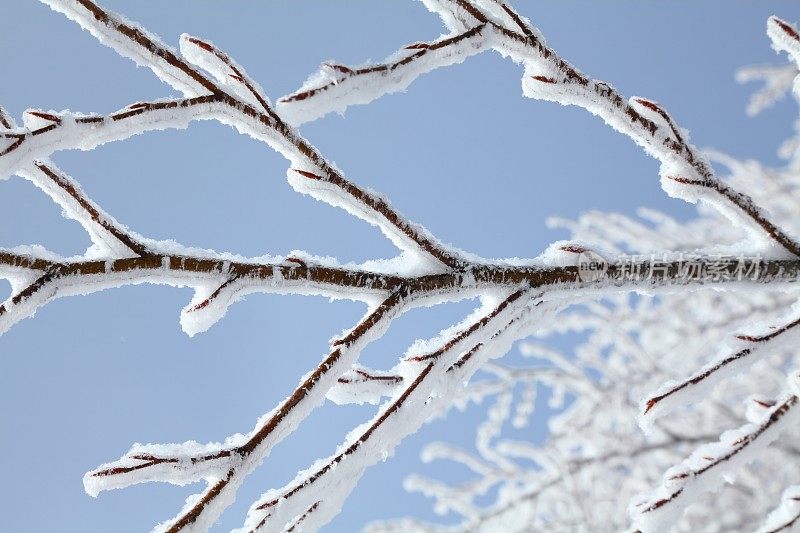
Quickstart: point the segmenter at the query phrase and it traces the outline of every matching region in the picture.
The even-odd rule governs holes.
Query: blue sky
[[[133,442],[215,441],[250,429],[258,416],[272,408],[325,353],[328,339],[354,323],[364,310],[358,304],[305,297],[255,296],[233,306],[226,317],[208,332],[190,339],[179,330],[178,313],[192,296],[188,289],[136,286],[54,302],[0,337],[0,415],[3,527],[10,531],[143,531],[172,516],[195,488],[150,484],[104,494],[95,502],[82,491],[82,473],[125,452]],[[585,111],[522,98],[520,67],[489,52],[419,79],[405,92],[303,126],[302,133],[353,180],[386,194],[399,209],[449,243],[486,257],[534,256],[565,233],[545,228],[547,216],[573,217],[592,209],[632,214],[638,206],[656,207],[679,217],[691,216],[692,207],[668,198],[658,187],[657,163]],[[293,192],[285,181],[286,160],[218,123],[202,122],[180,132],[154,132],[89,152],[62,152],[53,157],[107,211],[142,235],[247,255],[283,254],[295,248],[354,262],[393,255],[393,247],[373,228],[340,211]],[[694,143],[776,164],[775,148],[789,135],[797,109],[789,100],[751,120],[743,112],[753,86],[737,86],[732,73],[742,65],[779,62],[765,36],[766,17],[774,13],[793,22],[800,19],[798,4],[720,0],[697,2],[586,1],[516,2],[558,52],[588,74],[611,83],[624,94],[658,99],[691,134]],[[104,4],[139,22],[172,45],[183,31],[214,41],[248,70],[274,99],[295,89],[326,59],[352,64],[383,58],[405,43],[435,38],[443,31],[438,19],[413,0],[267,2],[115,1]],[[132,102],[174,94],[146,69],[139,69],[42,4],[28,0],[5,0],[0,7],[4,30],[0,35],[0,103],[17,118],[28,107],[108,112]],[[402,492],[402,476],[415,470],[458,477],[464,473],[417,462],[422,444],[440,438],[469,445],[483,410],[474,408],[436,422],[402,444],[393,459],[370,470],[329,531],[352,531],[371,519],[411,515],[434,518],[424,497]],[[266,489],[284,484],[316,457],[329,454],[349,429],[372,414],[370,409],[325,407],[312,416],[248,481],[217,527],[222,531],[241,525],[248,506]],[[80,253],[90,242],[83,231],[28,182],[15,178],[0,183],[0,247],[38,243],[65,255]],[[410,312],[362,356],[367,364],[388,369],[414,339],[429,337],[470,311],[471,303]],[[541,439],[542,425],[527,429],[526,438]]]

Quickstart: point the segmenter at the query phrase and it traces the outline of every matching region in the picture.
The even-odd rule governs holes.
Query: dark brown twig
[[[35,162],[34,166],[44,178],[49,180],[75,200],[86,213],[92,221],[139,256],[144,256],[150,253],[147,247],[132,236],[120,226],[114,223],[101,213],[95,204],[63,173],[49,165],[42,162]]]
[[[529,24],[526,23],[522,18],[511,6],[504,2],[499,2],[502,8],[511,18],[514,22],[525,35],[530,39],[534,39],[536,38],[535,34]]]
[[[480,35],[485,26],[479,25],[453,36],[428,43],[422,42],[411,43],[403,48],[407,50],[414,50],[414,52],[401,59],[392,62],[372,65],[366,67],[355,69],[341,65],[331,64],[327,65],[341,75],[341,79],[329,82],[321,86],[284,96],[277,102],[285,104],[302,101],[318,95],[347,80],[371,74],[391,72],[401,67],[408,65],[425,57],[432,52],[446,48]]]
[[[105,10],[91,0],[76,0],[98,23],[107,28],[118,33],[137,45],[142,50],[162,60],[171,67],[177,70],[210,92],[215,93],[218,89],[217,85],[181,58],[177,56],[170,50],[151,38],[140,28],[127,23],[114,14]]]
[[[400,375],[382,374],[378,374],[364,370],[364,369],[359,368],[352,371],[359,377],[341,377],[338,379],[338,383],[346,384],[360,382],[366,382],[373,381],[398,384],[404,380]]]
[[[271,116],[275,122],[280,122],[279,118],[274,112],[268,103],[266,97],[256,87],[256,83],[226,54],[211,44],[194,37],[188,37],[188,41],[206,51],[213,54],[232,70],[231,76],[242,84],[260,104],[263,110]]]
[[[241,280],[272,285],[278,273],[282,283],[311,282],[322,287],[358,288],[375,292],[391,292],[403,287],[416,293],[472,288],[511,287],[525,285],[531,287],[571,288],[576,284],[583,287],[628,289],[638,287],[656,287],[670,285],[715,285],[744,281],[735,275],[740,270],[756,272],[747,281],[754,283],[777,282],[793,282],[800,278],[800,260],[758,260],[729,257],[697,258],[696,264],[712,263],[721,275],[717,278],[703,278],[701,268],[694,275],[685,273],[685,264],[679,260],[664,263],[647,260],[609,264],[605,276],[592,281],[582,282],[578,275],[578,267],[551,267],[494,265],[484,264],[472,266],[464,272],[449,272],[409,278],[363,270],[310,264],[305,266],[294,263],[252,263],[187,255],[157,254],[112,260],[82,260],[60,263],[45,259],[0,250],[0,265],[33,272],[44,272],[56,265],[62,278],[85,278],[97,281],[117,280],[122,285],[153,276],[165,276],[189,273],[216,276],[225,271]],[[117,274],[128,273],[130,277],[120,278]]]
[[[455,345],[484,327],[507,307],[520,298],[527,291],[523,290],[517,290],[504,300],[488,314],[484,316],[466,329],[460,332],[447,341],[443,346],[436,350],[423,355],[412,356],[405,359],[409,361],[418,361],[416,362],[435,360],[445,353],[451,350]]]

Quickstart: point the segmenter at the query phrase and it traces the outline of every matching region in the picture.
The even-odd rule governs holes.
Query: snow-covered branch
[[[268,491],[249,509],[246,530],[315,530],[333,519],[367,468],[390,455],[403,439],[456,404],[491,400],[488,419],[479,427],[475,454],[442,444],[428,449],[428,459],[447,457],[469,468],[478,478],[455,488],[418,476],[407,484],[437,500],[437,508],[462,514],[462,530],[483,527],[516,515],[519,526],[547,527],[556,522],[553,511],[537,509],[538,501],[591,522],[590,515],[616,516],[608,507],[653,481],[650,470],[618,493],[607,470],[635,471],[640,457],[661,468],[676,462],[686,446],[709,440],[723,424],[741,423],[714,385],[736,372],[748,371],[767,392],[787,370],[766,372],[759,365],[770,355],[786,355],[800,318],[785,311],[794,301],[800,266],[794,175],[777,179],[787,197],[778,200],[740,177],[753,171],[718,154],[735,176],[724,181],[661,104],[641,97],[625,99],[607,83],[589,78],[547,46],[539,30],[509,5],[499,0],[422,0],[448,25],[448,36],[408,45],[380,64],[357,68],[330,62],[297,91],[272,103],[263,88],[232,58],[209,40],[183,34],[178,52],[141,27],[89,0],[42,0],[122,55],[148,68],[183,96],[131,104],[107,115],[28,109],[20,126],[0,108],[0,180],[19,174],[44,192],[87,231],[93,244],[82,256],[64,258],[39,246],[0,250],[0,276],[12,283],[12,295],[0,305],[0,334],[55,298],[144,282],[194,288],[196,294],[181,313],[181,326],[190,336],[210,328],[236,300],[250,293],[312,294],[365,302],[368,310],[353,328],[331,342],[330,350],[281,402],[258,420],[251,431],[216,443],[136,444],[123,457],[85,474],[84,485],[89,494],[150,481],[207,484],[174,518],[156,527],[161,531],[206,530],[232,502],[245,478],[323,402],[382,404],[368,421],[348,433],[337,451],[311,465],[286,486]],[[524,95],[581,107],[599,116],[661,162],[661,185],[670,195],[711,205],[696,224],[678,222],[652,212],[643,213],[648,222],[589,214],[570,224],[575,240],[554,243],[538,258],[486,260],[443,243],[421,225],[406,218],[384,197],[352,181],[295,128],[302,123],[407,88],[418,77],[491,48],[523,65]],[[304,252],[249,258],[150,239],[135,233],[104,210],[49,159],[58,151],[95,147],[155,130],[184,128],[194,120],[216,120],[266,144],[289,160],[288,183],[297,191],[340,208],[378,228],[399,250],[399,257],[350,266]],[[648,531],[659,529],[723,477],[768,452],[764,450],[796,421],[798,395],[793,389],[778,401],[750,397],[753,422],[700,449],[666,474],[662,487],[634,506],[633,520]],[[427,342],[418,342],[387,371],[359,365],[361,350],[384,334],[393,320],[411,308],[480,297],[480,308]],[[645,414],[652,418],[703,394],[696,416],[703,434],[688,432],[668,416],[653,422],[653,435],[619,439],[618,428],[632,428],[642,393],[654,390],[645,402]],[[588,331],[588,341],[569,354],[531,342],[522,347],[522,356],[535,363],[527,369],[492,363],[522,337]],[[543,390],[549,395],[552,413],[548,446],[540,448],[501,435],[505,422],[524,428]],[[729,329],[761,315],[782,326],[757,334],[739,335],[715,362],[699,364],[708,345],[722,343]],[[773,16],[767,26],[775,47],[800,61],[800,37],[793,26]],[[793,488],[768,523],[786,528],[798,519]],[[788,73],[749,75],[769,80],[760,107],[786,86]],[[705,311],[738,303],[738,310],[709,318],[684,301],[690,295]],[[587,510],[583,495],[600,481],[611,488]],[[482,509],[475,501],[499,486],[497,501]],[[492,377],[465,387],[480,370]],[[795,453],[788,447],[775,447],[779,454]],[[516,404],[514,389],[526,386]]]
[[[777,533],[781,531],[790,531],[793,526],[800,520],[800,486],[794,486],[787,489],[782,496],[780,505],[772,512],[757,533]]]
[[[712,362],[681,382],[665,384],[661,389],[650,396],[644,403],[643,415],[651,419],[669,412],[678,406],[700,401],[709,391],[723,380],[729,379],[737,374],[745,371],[763,356],[779,350],[780,346],[773,346],[778,343],[788,347],[792,345],[791,341],[795,339],[800,325],[800,318],[793,318],[780,327],[772,327],[769,333],[754,335],[737,335],[736,338],[743,347],[733,353],[729,353]]]
[[[627,100],[607,83],[587,77],[546,45],[540,35],[536,32],[505,4],[500,4],[514,28],[497,21],[481,9],[480,2],[465,0],[426,1],[428,8],[440,14],[452,33],[450,39],[435,43],[436,50],[452,46],[451,56],[461,59],[488,46],[524,65],[523,91],[526,96],[584,108],[600,117],[613,128],[628,136],[662,164],[661,170],[662,186],[668,194],[692,202],[703,200],[719,208],[725,213],[752,228],[754,236],[765,236],[793,256],[800,256],[800,243],[773,222],[768,214],[756,204],[750,196],[734,189],[720,180],[700,152],[688,142],[685,135],[662,106],[652,100],[636,97]],[[433,61],[419,61],[420,68],[397,72],[395,59],[391,58],[387,63],[356,69],[339,65],[330,68],[338,73],[335,79],[325,82],[321,75],[311,79],[310,86],[281,100],[287,108],[290,103],[319,98],[332,86],[338,91],[340,82],[346,81],[331,108],[317,108],[324,113],[335,110],[341,112],[349,105],[364,103],[407,86],[419,75],[440,65]],[[781,45],[789,52],[800,49],[789,31],[790,25],[782,23]],[[462,51],[464,40],[485,34],[479,43]],[[404,58],[405,65],[425,57],[421,51]],[[359,92],[357,82],[363,87],[369,87],[369,96]],[[464,31],[465,20],[470,18],[473,25]],[[416,43],[423,51],[434,45]],[[396,54],[402,55],[408,46]]]
[[[631,512],[635,524],[643,531],[664,531],[679,518],[684,508],[696,500],[703,492],[716,491],[724,480],[732,478],[742,466],[756,459],[762,450],[777,439],[781,433],[796,426],[798,419],[796,406],[800,400],[795,393],[790,393],[771,408],[760,423],[747,425],[737,430],[725,433],[719,442],[705,445],[699,448],[686,460],[666,472],[662,487],[640,501],[633,501]]]

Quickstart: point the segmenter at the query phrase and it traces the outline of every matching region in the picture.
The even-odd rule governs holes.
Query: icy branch
[[[404,374],[410,374],[407,385],[385,404],[369,424],[351,433],[340,447],[340,452],[299,474],[297,479],[282,489],[266,493],[251,509],[246,526],[249,531],[278,529],[290,518],[312,502],[321,501],[320,506],[310,518],[318,528],[337,513],[342,503],[363,473],[366,467],[391,454],[398,442],[407,435],[416,431],[430,415],[438,402],[447,401],[449,389],[462,383],[478,368],[466,363],[474,356],[487,357],[487,352],[504,353],[496,344],[512,341],[521,330],[505,326],[498,335],[491,323],[507,324],[516,322],[538,306],[538,302],[532,301],[526,291],[518,290],[503,299],[496,307],[473,322],[433,351],[406,359]],[[456,367],[460,371],[448,373],[449,367]],[[400,417],[404,424],[392,423]]]
[[[779,402],[768,412],[763,421],[757,424],[749,424],[737,430],[723,434],[719,442],[702,446],[685,461],[666,472],[662,487],[632,505],[631,512],[634,523],[644,531],[663,531],[680,517],[685,507],[692,503],[702,492],[716,491],[725,479],[732,477],[739,468],[755,459],[761,451],[778,438],[782,432],[796,425],[798,420],[797,411],[798,397],[792,392]]]
[[[794,318],[780,327],[775,327],[768,333],[756,335],[740,335],[736,337],[742,347],[733,353],[729,353],[710,363],[691,376],[678,383],[668,383],[644,401],[643,422],[650,423],[655,418],[666,414],[679,406],[701,401],[712,389],[722,381],[745,371],[762,357],[774,353],[781,345],[788,346],[796,339],[800,324],[800,318]]]
[[[336,346],[309,375],[305,377],[293,392],[271,412],[262,417],[253,432],[226,447],[211,444],[178,459],[163,457],[159,447],[153,450],[136,446],[121,460],[104,465],[85,476],[84,483],[89,494],[147,481],[165,481],[182,484],[204,478],[209,485],[198,501],[186,506],[177,517],[161,527],[167,531],[179,531],[187,527],[209,528],[232,501],[238,487],[246,476],[261,463],[275,445],[294,431],[310,412],[324,401],[326,393],[333,387],[338,377],[355,364],[361,350],[368,344],[382,335],[391,320],[400,313],[408,295],[404,289],[393,294],[369,313],[344,337],[336,341]],[[167,449],[188,448],[180,445],[167,445]]]
[[[211,444],[134,445],[123,457],[87,473],[83,483],[90,494],[149,481],[183,484],[205,481],[205,491],[189,499],[175,518],[157,527],[162,531],[207,530],[233,500],[242,481],[327,398],[337,403],[383,403],[369,422],[352,430],[335,453],[318,461],[284,488],[270,491],[251,507],[245,527],[253,530],[314,529],[326,524],[338,511],[367,467],[389,456],[402,439],[455,403],[496,396],[488,419],[478,430],[478,458],[457,452],[452,457],[483,477],[459,491],[417,479],[417,487],[478,526],[541,495],[591,465],[643,454],[662,454],[672,445],[694,442],[666,422],[656,427],[659,440],[598,449],[612,440],[593,414],[609,389],[624,399],[621,414],[636,410],[625,388],[668,375],[660,360],[649,355],[630,328],[594,299],[640,291],[665,297],[699,288],[749,289],[753,300],[775,288],[791,291],[800,276],[800,245],[760,203],[720,179],[661,104],[642,98],[625,99],[607,83],[588,78],[547,46],[537,28],[505,2],[493,0],[424,0],[427,7],[442,17],[451,34],[435,40],[407,45],[381,64],[359,68],[327,63],[305,86],[272,105],[265,91],[236,61],[209,40],[182,34],[179,54],[143,28],[87,0],[44,0],[117,52],[148,68],[184,96],[132,104],[110,114],[84,114],[29,108],[20,127],[0,108],[0,180],[16,174],[32,182],[86,229],[93,246],[79,257],[63,258],[38,246],[0,251],[0,276],[12,282],[12,294],[0,307],[0,333],[57,297],[140,283],[193,287],[194,297],[181,313],[181,325],[190,336],[206,330],[223,316],[231,304],[251,292],[315,294],[367,302],[367,312],[274,409],[260,418],[249,433]],[[491,48],[524,64],[524,95],[584,107],[630,138],[661,162],[662,185],[667,192],[691,201],[706,200],[741,227],[783,249],[763,259],[758,243],[750,242],[750,256],[713,254],[714,239],[698,240],[689,267],[674,239],[652,237],[668,226],[690,243],[696,231],[651,214],[658,230],[617,220],[617,227],[594,234],[606,242],[595,248],[578,240],[554,243],[539,259],[485,261],[441,242],[422,226],[404,217],[387,199],[351,181],[294,128],[300,123],[407,88],[419,76]],[[249,258],[151,240],[132,232],[88,197],[77,183],[49,161],[52,154],[67,149],[91,150],[99,145],[155,130],[186,127],[194,120],[216,120],[264,143],[289,160],[288,181],[295,190],[343,209],[377,227],[402,253],[396,261],[345,266],[306,254]],[[795,420],[795,393],[776,403],[761,402],[766,418],[708,445],[668,473],[664,486],[637,507],[635,520],[662,524],[668,510],[679,511],[712,482],[753,458]],[[359,352],[386,331],[393,319],[413,307],[478,297],[483,301],[479,310],[401,358],[391,371],[375,370],[358,365]],[[739,336],[734,352],[692,374],[682,383],[664,386],[646,403],[648,415],[709,388],[737,368],[741,370],[791,336],[800,320],[795,317],[767,334]],[[512,388],[522,381],[528,386],[516,409],[515,424],[522,427],[534,408],[537,385],[548,386],[553,407],[566,413],[550,422],[555,449],[547,453],[500,437],[504,422],[512,418]],[[514,341],[544,328],[580,331],[595,328],[586,348],[569,357],[528,344],[525,355],[547,363],[539,369],[513,369],[487,363],[507,352]],[[777,48],[800,60],[800,38],[795,28],[773,16],[767,30]],[[627,256],[616,244],[649,238],[661,255]],[[487,512],[477,510],[474,499],[499,483],[505,486],[500,501]],[[544,474],[532,486],[530,473],[516,470],[519,459],[533,461]],[[550,321],[561,308],[581,303],[588,312]],[[463,388],[481,367],[497,379]],[[649,334],[664,342],[663,324],[650,324]],[[588,443],[580,437],[599,426],[601,439]],[[777,211],[792,219],[793,204]],[[598,316],[615,327],[600,331]],[[612,253],[597,253],[607,242]],[[619,412],[610,425],[622,424]]]
[[[693,202],[702,199],[716,206],[728,215],[752,227],[754,234],[766,236],[794,256],[800,256],[800,243],[775,224],[767,214],[747,195],[721,182],[696,148],[688,142],[683,133],[663,107],[650,100],[636,97],[627,102],[610,84],[589,78],[567,62],[545,44],[540,34],[506,5],[500,3],[512,25],[505,25],[473,3],[466,0],[430,0],[425,5],[442,16],[452,33],[452,37],[436,43],[436,50],[453,47],[452,57],[461,57],[460,44],[475,34],[486,34],[486,45],[524,64],[523,92],[526,96],[582,107],[599,116],[613,128],[628,136],[662,163],[662,185],[669,194]],[[440,65],[430,61],[421,61],[421,67],[395,76],[386,75],[395,69],[393,60],[383,64],[358,69],[337,65],[330,67],[336,74],[334,79],[320,86],[320,76],[313,79],[311,88],[304,88],[282,100],[287,105],[296,101],[311,100],[332,88],[338,89],[340,82],[345,88],[331,109],[305,104],[313,113],[298,116],[311,118],[332,110],[342,112],[347,105],[364,103],[408,85],[419,75]],[[780,44],[786,50],[800,50],[800,46],[783,27],[792,29],[783,22]],[[406,65],[425,57],[419,52],[403,58]],[[363,87],[368,96],[361,95],[355,88]],[[469,49],[473,53],[483,50],[482,46]],[[424,50],[431,45],[417,43]],[[397,55],[404,57],[402,49]]]
[[[780,505],[768,516],[766,521],[756,533],[777,533],[783,531],[790,531],[797,522],[800,521],[800,486],[794,486],[785,490],[782,496]]]

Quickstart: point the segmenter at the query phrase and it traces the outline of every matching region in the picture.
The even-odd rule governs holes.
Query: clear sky
[[[83,492],[82,473],[125,453],[133,442],[216,441],[251,429],[257,417],[273,407],[325,353],[328,339],[354,323],[364,311],[360,305],[307,297],[253,296],[235,306],[210,331],[190,339],[179,330],[178,313],[192,296],[188,289],[136,286],[55,301],[0,337],[0,493],[2,531],[143,531],[175,514],[187,496],[201,488],[148,484],[103,494],[95,501]],[[638,206],[653,207],[684,218],[694,209],[668,197],[658,187],[657,163],[585,111],[522,98],[520,84],[521,68],[491,52],[419,79],[405,92],[306,125],[300,131],[353,180],[386,194],[400,210],[445,241],[485,257],[534,256],[565,233],[545,228],[547,216],[573,217],[592,209],[633,214]],[[202,122],[184,131],[154,132],[87,152],[61,152],[53,159],[113,216],[145,236],[247,255],[283,254],[295,248],[354,262],[393,255],[395,250],[373,227],[291,190],[285,180],[286,161],[265,147],[217,123]],[[800,4],[732,1],[562,1],[516,3],[563,56],[590,75],[609,82],[625,94],[660,100],[700,147],[714,147],[741,157],[777,163],[776,148],[788,135],[798,111],[789,100],[753,120],[743,113],[752,86],[738,86],[732,77],[738,66],[779,62],[765,36],[766,17],[774,13],[793,22],[800,19]],[[291,2],[107,0],[103,4],[139,22],[174,46],[183,31],[210,39],[241,63],[274,99],[295,89],[326,59],[352,64],[381,59],[405,43],[436,38],[443,30],[438,19],[413,0]],[[175,91],[97,42],[75,24],[33,0],[5,0],[0,3],[0,103],[18,119],[26,107],[106,113],[136,101],[173,95]],[[393,459],[370,470],[329,531],[353,531],[371,519],[413,515],[435,519],[425,498],[401,490],[403,475],[417,471],[456,476],[464,473],[417,461],[423,443],[442,438],[470,447],[473,433],[484,412],[478,407],[433,423],[401,445]],[[369,418],[373,408],[327,406],[319,410],[251,476],[217,527],[222,531],[241,525],[248,507],[264,490],[282,485],[318,456],[330,454],[352,426]],[[80,254],[90,242],[77,223],[65,220],[48,198],[22,179],[0,182],[0,247],[38,243],[64,255]],[[460,319],[472,306],[466,303],[410,312],[362,356],[368,365],[389,369],[410,343]],[[541,440],[544,431],[540,423],[520,435]],[[10,290],[0,279],[3,299]]]

